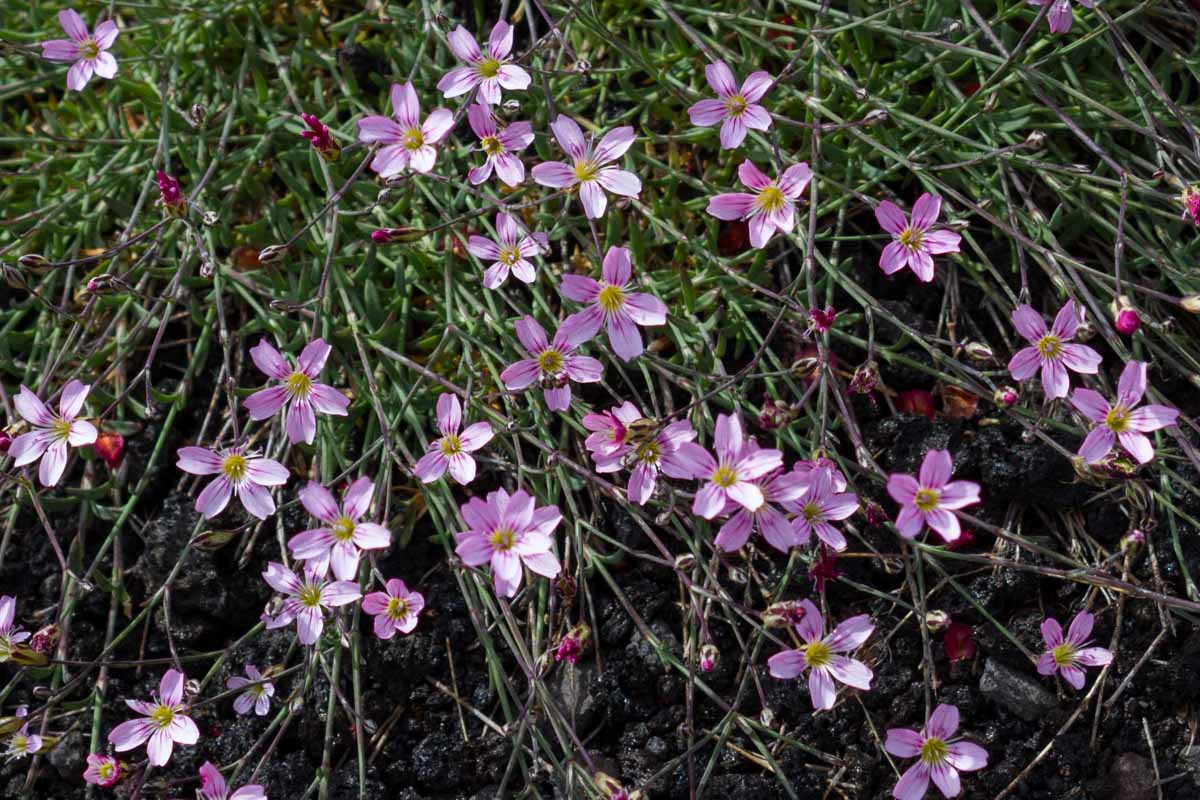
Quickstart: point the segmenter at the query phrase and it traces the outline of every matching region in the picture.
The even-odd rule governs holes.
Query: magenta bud
[[[1005,386],[997,389],[994,393],[993,399],[996,405],[1004,407],[1012,407],[1019,401],[1019,393],[1013,387]]]
[[[1117,331],[1124,336],[1130,336],[1137,332],[1140,325],[1140,319],[1136,310],[1131,308],[1127,308],[1120,311],[1116,319],[1115,326]]]
[[[12,439],[8,432],[0,431],[0,453],[7,453],[11,447]]]
[[[711,672],[716,667],[719,660],[720,653],[715,645],[709,643],[701,646],[699,665],[702,672],[707,673]]]

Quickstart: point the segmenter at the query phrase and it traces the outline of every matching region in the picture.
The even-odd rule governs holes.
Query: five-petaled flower
[[[970,742],[949,740],[959,727],[959,715],[956,706],[939,703],[921,732],[908,729],[888,729],[885,744],[886,751],[900,758],[919,758],[904,774],[893,789],[894,800],[919,800],[925,795],[931,778],[943,795],[948,798],[957,797],[961,790],[959,772],[976,771],[987,766],[988,754],[983,748]]]
[[[1114,657],[1109,650],[1099,647],[1086,647],[1094,622],[1094,616],[1083,610],[1073,618],[1065,638],[1060,624],[1054,618],[1048,618],[1040,625],[1046,649],[1038,659],[1037,668],[1041,675],[1053,675],[1056,671],[1076,690],[1082,689],[1085,679],[1083,667],[1094,667],[1108,665]]]
[[[135,748],[148,741],[147,752],[151,764],[162,767],[169,761],[175,744],[192,745],[199,740],[199,729],[187,714],[183,700],[185,677],[181,672],[170,668],[162,677],[157,695],[150,702],[126,699],[126,704],[143,718],[123,722],[110,732],[108,739],[117,752],[124,752]]]
[[[326,610],[352,603],[361,597],[361,592],[357,583],[350,581],[328,581],[324,573],[320,573],[308,566],[298,576],[284,565],[277,562],[269,562],[267,568],[262,574],[265,581],[274,589],[285,596],[279,613],[274,616],[264,612],[263,619],[268,629],[277,629],[296,621],[299,641],[301,645],[311,645],[319,639],[324,629]]]
[[[340,416],[346,416],[349,399],[337,390],[317,380],[332,349],[330,345],[318,338],[310,342],[302,351],[293,369],[284,358],[265,338],[249,351],[253,361],[265,375],[282,383],[254,393],[243,402],[252,419],[261,420],[271,417],[288,404],[286,428],[289,441],[294,444],[301,442],[312,444],[316,433],[316,412]]]
[[[549,240],[543,232],[523,235],[514,217],[504,212],[498,212],[495,222],[498,239],[494,241],[478,235],[470,235],[466,248],[475,257],[493,262],[484,272],[483,285],[489,289],[497,289],[507,281],[510,272],[519,280],[527,284],[533,283],[536,277],[535,268],[529,259],[549,250]]]
[[[414,473],[422,482],[429,483],[438,479],[448,470],[455,481],[463,485],[469,484],[477,474],[475,461],[470,454],[482,448],[494,437],[490,423],[484,421],[475,423],[462,430],[462,408],[458,397],[450,392],[439,395],[436,406],[438,425],[442,437],[430,442],[427,453],[415,464]]]
[[[754,482],[782,466],[782,453],[775,449],[751,449],[745,446],[741,423],[738,417],[719,413],[715,427],[714,447],[716,458],[703,448],[689,441],[680,446],[681,456],[693,465],[696,477],[706,483],[695,495],[692,512],[706,519],[711,519],[723,512],[731,501],[750,511],[757,511],[765,502],[762,489]]]
[[[680,446],[695,439],[697,433],[686,418],[663,426],[643,416],[633,403],[625,402],[621,406],[602,413],[585,415],[582,422],[585,428],[592,431],[585,443],[596,466],[596,471],[601,474],[616,472],[624,466],[632,467],[626,491],[630,501],[643,506],[655,492],[659,471],[675,479],[692,479],[698,465],[680,454]]]
[[[116,60],[108,51],[112,46],[119,32],[116,24],[110,19],[97,24],[94,34],[90,34],[81,16],[74,9],[66,9],[59,12],[58,17],[61,26],[69,38],[41,42],[42,56],[46,60],[63,63],[74,62],[67,75],[67,89],[77,91],[83,90],[94,74],[107,79],[115,77],[118,68]]]
[[[459,60],[465,62],[466,66],[454,68],[443,76],[436,86],[447,98],[463,95],[478,87],[477,97],[485,104],[496,105],[501,101],[501,88],[515,92],[524,90],[531,84],[531,77],[524,69],[513,63],[510,58],[513,42],[513,29],[507,22],[500,20],[493,26],[487,45],[487,54],[483,55],[475,38],[461,24],[447,35],[449,48]]]
[[[29,722],[26,722],[21,728],[10,736],[7,745],[6,759],[10,761],[18,759],[28,755],[36,754],[43,747],[43,738],[38,734],[29,732]],[[23,717],[28,713],[23,707],[17,710],[17,717]]]
[[[1041,314],[1028,305],[1021,305],[1012,312],[1012,321],[1019,334],[1033,345],[1018,351],[1009,362],[1008,369],[1015,380],[1024,380],[1030,377],[1040,368],[1042,386],[1048,399],[1066,398],[1070,384],[1067,369],[1082,374],[1096,374],[1102,359],[1101,355],[1088,346],[1071,342],[1079,327],[1079,321],[1073,300],[1069,300],[1059,309],[1051,328],[1047,329]]]
[[[843,534],[830,523],[847,519],[858,510],[858,498],[854,493],[836,491],[833,471],[825,467],[812,470],[809,484],[801,497],[793,502],[784,504],[785,508],[798,514],[792,522],[796,545],[806,545],[814,533],[820,541],[837,552],[846,550],[847,542]]]
[[[525,178],[524,164],[515,153],[525,149],[534,139],[531,122],[525,121],[514,122],[501,129],[497,125],[491,109],[484,104],[473,104],[468,111],[468,120],[471,128],[480,140],[480,148],[486,156],[484,165],[470,168],[468,178],[472,184],[477,185],[486,181],[493,171],[502,182],[511,187],[521,184]]]
[[[374,490],[374,482],[364,476],[353,482],[345,492],[340,509],[329,490],[312,480],[299,493],[300,502],[310,514],[326,525],[300,533],[288,540],[288,546],[295,558],[306,561],[308,568],[323,575],[331,565],[334,577],[343,582],[356,579],[361,550],[386,549],[392,541],[388,528],[376,523],[360,521],[370,508]]]
[[[636,138],[632,126],[623,126],[608,132],[593,150],[591,138],[586,141],[578,124],[564,115],[560,115],[550,127],[561,147],[572,160],[571,164],[560,162],[547,162],[534,166],[531,173],[535,183],[553,188],[567,188],[578,186],[579,196],[587,219],[597,219],[603,216],[607,205],[605,191],[628,197],[637,197],[641,190],[641,181],[635,174],[609,165],[623,156]]]
[[[1050,31],[1054,34],[1065,33],[1071,29],[1073,22],[1071,0],[1028,0],[1029,4],[1039,7],[1048,2],[1052,5],[1047,13],[1047,18]],[[1094,0],[1077,0],[1082,7],[1090,9],[1094,8]]]
[[[225,780],[219,771],[211,762],[205,761],[199,770],[201,781],[201,788],[198,794],[198,800],[267,800],[262,786],[255,784],[245,785],[230,794]]]
[[[91,387],[73,379],[63,388],[59,401],[59,413],[55,414],[30,390],[23,385],[14,401],[17,412],[36,429],[18,436],[11,444],[8,453],[17,468],[41,458],[37,477],[43,486],[51,487],[57,484],[65,469],[68,457],[68,446],[77,447],[93,444],[99,434],[93,424],[78,418]]]
[[[807,599],[799,603],[804,615],[795,626],[795,630],[804,643],[800,648],[779,652],[768,660],[769,673],[775,678],[792,679],[808,669],[811,700],[815,709],[826,710],[833,708],[836,698],[834,680],[864,691],[869,691],[873,673],[863,662],[842,654],[856,650],[866,641],[874,630],[869,615],[859,615],[843,620],[828,636],[824,632],[824,620],[818,608]]]
[[[1153,459],[1154,449],[1146,433],[1176,424],[1179,410],[1162,405],[1152,404],[1136,409],[1147,388],[1146,363],[1131,360],[1125,367],[1119,379],[1116,403],[1111,405],[1099,392],[1084,388],[1077,388],[1070,398],[1074,407],[1088,419],[1097,424],[1084,440],[1077,454],[1089,465],[1103,459],[1118,441],[1124,449],[1140,463],[1145,464]]]
[[[771,115],[758,102],[772,86],[773,79],[766,71],[759,71],[749,74],[739,90],[733,73],[723,61],[717,61],[706,66],[705,71],[707,82],[720,99],[705,99],[694,104],[687,110],[692,124],[702,128],[721,123],[720,140],[721,149],[734,149],[742,143],[749,129],[764,131],[771,127]]]
[[[893,202],[884,200],[875,208],[875,215],[881,227],[893,237],[893,241],[884,247],[880,260],[880,268],[889,276],[907,266],[913,271],[922,282],[931,282],[934,277],[933,255],[959,252],[960,234],[949,230],[930,230],[939,217],[942,200],[939,196],[923,193],[913,207],[911,222]]]
[[[794,227],[796,202],[812,179],[812,173],[807,163],[801,162],[790,167],[774,182],[747,159],[738,168],[739,179],[752,193],[723,193],[710,198],[707,208],[707,213],[721,220],[735,220],[744,219],[748,221],[751,245],[758,249],[764,248],[776,232],[790,233]]]
[[[569,407],[571,398],[570,381],[581,383],[595,383],[601,379],[603,368],[599,361],[591,357],[575,355],[577,342],[569,341],[562,327],[557,331],[552,342],[547,340],[545,330],[532,316],[526,315],[514,325],[518,338],[525,349],[533,358],[520,360],[508,366],[499,376],[509,391],[521,391],[537,380],[543,385],[545,401],[551,411],[564,411]]]
[[[954,467],[949,452],[944,450],[930,450],[925,455],[917,478],[902,474],[894,474],[889,477],[887,487],[888,494],[902,506],[894,524],[902,536],[911,539],[918,535],[926,524],[948,542],[958,539],[961,531],[958,518],[950,512],[979,502],[980,485],[969,481],[949,481]]]
[[[756,527],[767,543],[781,552],[786,552],[797,543],[792,525],[781,511],[771,504],[777,503],[785,508],[789,502],[797,500],[806,490],[807,484],[802,476],[792,471],[785,472],[781,469],[775,469],[752,481],[762,493],[763,503],[756,509],[752,511],[737,503],[731,501],[724,511],[733,513],[729,520],[723,524],[714,540],[716,546],[727,552],[736,551],[744,545]],[[743,455],[749,455],[761,449],[751,436],[743,447]]]
[[[374,632],[380,640],[389,640],[398,632],[405,634],[412,632],[418,623],[419,616],[425,605],[424,597],[421,593],[409,590],[404,581],[392,578],[386,582],[386,591],[367,594],[362,601],[363,612],[374,616]]]
[[[470,530],[456,534],[456,553],[468,567],[490,564],[496,593],[505,597],[515,597],[522,580],[522,563],[536,573],[553,579],[561,572],[561,564],[553,552],[554,541],[551,534],[562,519],[559,509],[554,505],[535,508],[534,499],[521,489],[509,495],[503,488],[488,494],[486,503],[476,496],[459,509]]]
[[[230,690],[244,689],[234,701],[233,706],[235,713],[239,715],[248,714],[252,708],[257,716],[265,716],[269,710],[270,700],[275,692],[274,684],[264,678],[255,665],[247,663],[244,668],[247,677],[235,676],[229,677],[226,682],[226,688]]]
[[[644,352],[643,340],[637,327],[666,324],[667,308],[660,299],[650,294],[630,291],[632,267],[630,253],[626,247],[609,247],[603,262],[601,280],[569,273],[562,276],[561,293],[569,299],[589,305],[586,309],[571,315],[563,322],[562,331],[571,342],[582,342],[591,339],[603,326],[607,328],[609,341],[615,353],[626,362]]]
[[[341,145],[332,135],[329,128],[315,115],[303,112],[300,115],[308,130],[300,131],[300,136],[309,141],[313,148],[322,158],[331,163],[337,160],[341,152]]]
[[[436,109],[421,123],[419,100],[411,82],[403,84],[393,84],[390,95],[393,117],[370,115],[358,121],[360,142],[383,145],[372,160],[370,168],[383,178],[390,178],[408,169],[418,173],[427,173],[433,169],[437,155],[436,147],[449,132],[455,123],[452,112],[444,108]]]
[[[218,475],[196,498],[195,510],[209,520],[224,510],[233,494],[238,497],[246,511],[259,519],[265,519],[275,512],[275,503],[267,487],[280,486],[287,482],[289,475],[288,469],[277,461],[252,454],[239,445],[217,451],[193,446],[178,449],[177,468],[194,475]]]
[[[0,664],[10,660],[17,646],[27,641],[30,637],[30,633],[14,626],[15,606],[15,598],[11,596],[2,596],[0,600]]]
[[[92,753],[87,756],[86,760],[87,766],[83,774],[84,779],[86,783],[107,788],[115,785],[121,776],[121,769],[120,764],[113,756]]]

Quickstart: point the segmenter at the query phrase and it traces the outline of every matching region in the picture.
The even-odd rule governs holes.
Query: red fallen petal
[[[933,397],[927,390],[912,389],[899,392],[895,398],[895,406],[898,413],[913,413],[920,414],[931,420],[935,417],[935,409]]]
[[[977,648],[973,638],[973,632],[970,627],[962,623],[952,623],[948,626],[943,639],[944,648],[948,661],[953,662],[967,660],[975,656]]]
[[[97,438],[93,446],[96,453],[106,464],[111,469],[115,469],[119,463],[124,450],[124,440],[120,434],[113,432],[103,432]]]
[[[719,255],[726,257],[735,256],[745,251],[749,245],[749,232],[748,223],[744,220],[735,220],[722,224],[719,231],[717,244]]]

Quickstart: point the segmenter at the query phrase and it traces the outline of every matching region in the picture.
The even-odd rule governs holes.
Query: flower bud
[[[971,659],[976,653],[976,648],[971,627],[962,623],[952,622],[946,629],[943,639],[943,644],[947,660],[953,663]]]
[[[156,177],[160,192],[160,202],[169,217],[183,217],[187,212],[187,201],[182,192],[178,180],[161,170],[156,170]]]
[[[935,417],[935,408],[932,394],[924,390],[914,389],[899,392],[894,400],[896,409],[899,413],[913,413],[922,415],[931,420]]]
[[[789,404],[779,400],[773,400],[768,398],[764,402],[762,410],[759,416],[759,426],[766,430],[779,430],[789,425],[796,418],[797,413]]]
[[[695,556],[690,553],[685,553],[676,557],[674,564],[675,569],[679,571],[686,571],[692,568],[695,564]]]
[[[770,604],[762,614],[762,620],[765,627],[770,628],[782,628],[794,626],[805,618],[805,609],[797,601],[784,601]]]
[[[994,392],[993,399],[994,403],[998,406],[1005,407],[1012,407],[1019,401],[1019,395],[1016,389],[1010,386],[1004,386],[999,388]]]
[[[1140,326],[1140,319],[1137,311],[1131,308],[1127,308],[1120,311],[1117,315],[1115,323],[1116,330],[1123,336],[1130,336],[1134,334]]]
[[[21,266],[32,269],[43,267],[50,263],[44,256],[34,253],[19,256],[18,262]]]
[[[376,244],[405,243],[417,241],[425,236],[426,231],[422,229],[417,229],[405,227],[391,228],[377,229],[371,233],[371,238]]]
[[[971,341],[964,345],[964,351],[968,358],[978,362],[986,362],[991,361],[994,357],[994,352],[990,347],[983,343],[975,341]]]
[[[193,548],[205,552],[216,552],[231,542],[236,535],[236,531],[216,530],[205,530],[193,537],[189,545]]]
[[[96,453],[106,464],[111,469],[116,469],[120,461],[124,447],[124,440],[122,435],[115,432],[108,431],[100,433],[93,445]]]
[[[263,264],[272,262],[277,260],[286,252],[287,248],[285,245],[271,245],[258,252],[258,261]]]
[[[1036,151],[1044,148],[1046,139],[1046,134],[1040,130],[1035,130],[1029,134],[1023,144],[1027,149]]]
[[[949,614],[942,610],[931,610],[926,613],[925,622],[929,631],[936,633],[946,630],[951,623],[951,619]]]
[[[571,629],[566,636],[564,636],[555,652],[555,660],[560,662],[565,660],[572,664],[576,664],[583,651],[584,646],[590,634],[590,628],[585,624],[580,624]]]
[[[1184,209],[1182,216],[1185,220],[1189,215],[1195,224],[1200,225],[1200,190],[1193,186],[1187,186],[1183,191],[1180,199]]]
[[[6,431],[0,431],[0,454],[6,454],[10,449],[12,442],[12,436]]]
[[[219,215],[215,212],[207,209],[202,216],[202,223],[206,226],[211,227],[217,224],[219,220]]]
[[[874,361],[868,361],[856,369],[849,384],[849,388],[851,392],[862,395],[869,394],[876,388],[879,378],[878,367]]]
[[[200,124],[206,121],[208,117],[208,113],[207,108],[202,104],[196,103],[191,106],[190,113],[191,118],[195,123]]]
[[[29,644],[30,649],[40,654],[48,656],[52,651],[58,642],[60,635],[60,630],[57,625],[51,624],[37,631],[31,638]]]
[[[1182,297],[1179,303],[1182,308],[1192,314],[1200,314],[1200,295],[1195,294]]]
[[[800,379],[807,380],[814,378],[820,366],[820,359],[815,356],[801,356],[790,366],[790,373],[795,377]]]
[[[584,59],[578,59],[574,65],[574,70],[581,74],[585,74],[591,71],[591,66],[590,62]]]
[[[872,526],[878,526],[883,524],[890,519],[882,507],[878,503],[870,502],[865,505],[864,513],[868,524]]]
[[[711,672],[717,665],[720,655],[718,648],[711,643],[707,643],[700,648],[699,659],[699,666],[701,671],[705,673]]]
[[[863,118],[863,126],[872,126],[886,121],[889,117],[888,111],[884,109],[874,109],[866,114]]]
[[[823,333],[829,330],[833,325],[837,315],[836,309],[833,306],[829,306],[823,310],[819,308],[814,308],[809,310],[810,321],[809,324],[809,332]]]
[[[1124,553],[1134,552],[1140,548],[1145,542],[1145,536],[1142,530],[1138,529],[1133,529],[1120,539],[1120,550]]]
[[[313,148],[323,159],[330,163],[335,162],[340,156],[342,147],[332,136],[328,127],[321,122],[315,115],[301,112],[301,117],[310,130],[300,132],[301,136],[309,141]]]

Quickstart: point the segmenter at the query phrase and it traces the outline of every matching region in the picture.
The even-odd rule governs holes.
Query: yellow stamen
[[[786,198],[781,189],[772,184],[766,187],[760,191],[757,197],[756,202],[758,206],[763,212],[772,213],[783,209],[786,202]]]
[[[489,58],[480,62],[477,69],[480,76],[484,78],[493,78],[497,76],[501,67],[501,62],[493,58]]]
[[[550,374],[556,374],[561,371],[563,364],[563,357],[561,353],[554,349],[547,349],[540,354],[537,359],[539,366],[543,373]]]
[[[595,179],[598,172],[598,166],[590,159],[580,159],[575,162],[574,170],[576,179],[581,182],[587,182]]]
[[[1049,359],[1055,359],[1062,353],[1062,342],[1058,337],[1052,334],[1047,334],[1038,341],[1036,346],[1039,353],[1042,357]]]
[[[911,227],[904,230],[899,236],[899,242],[905,247],[911,250],[915,251],[921,248],[923,236],[921,231]]]
[[[411,150],[416,150],[422,147],[425,143],[423,133],[419,128],[414,127],[408,129],[404,134],[402,143],[405,148]]]
[[[315,608],[320,605],[321,597],[321,591],[319,586],[304,586],[298,593],[297,598],[301,604],[309,608]]]
[[[152,721],[160,728],[166,728],[172,723],[175,716],[173,709],[164,705],[158,705],[149,716]]]
[[[925,488],[918,490],[914,499],[914,503],[919,510],[923,512],[929,512],[937,508],[939,503],[939,494],[936,490]]]
[[[459,437],[455,435],[449,435],[442,439],[440,445],[440,449],[443,455],[448,456],[456,455],[462,451],[462,446]]]
[[[738,478],[736,471],[729,467],[722,465],[713,473],[712,482],[722,488],[727,488],[737,483]]]
[[[499,551],[508,551],[515,545],[515,535],[512,530],[507,528],[495,531],[490,538],[493,549]]]
[[[356,526],[354,521],[344,516],[331,525],[331,529],[334,539],[340,542],[348,541],[352,539]]]
[[[1105,424],[1113,433],[1121,433],[1128,429],[1129,425],[1129,411],[1121,406],[1113,406],[1106,415],[1105,420]]]
[[[748,103],[742,95],[738,94],[730,97],[725,101],[726,108],[731,116],[737,117],[744,113],[747,107]]]
[[[50,426],[51,431],[55,439],[60,440],[67,440],[71,431],[71,422],[58,417]]]
[[[921,761],[928,765],[935,765],[944,762],[948,754],[948,747],[944,740],[937,738],[928,738],[921,747],[920,754]]]
[[[386,612],[390,618],[397,621],[402,620],[408,615],[408,603],[403,599],[394,597],[389,599],[386,610]]]
[[[226,456],[222,464],[222,473],[228,480],[236,484],[240,482],[245,478],[248,464],[244,456],[237,453],[233,453]]]
[[[307,398],[312,389],[312,381],[308,376],[300,372],[295,372],[290,375],[286,382],[287,391],[295,398]]]
[[[823,642],[818,641],[807,644],[803,649],[806,661],[810,667],[816,668],[825,666],[832,660],[833,654],[832,650]]]
[[[624,294],[620,287],[609,285],[600,290],[598,297],[598,303],[605,312],[612,313],[621,309],[624,304]]]
[[[488,156],[496,156],[500,154],[504,151],[504,147],[497,137],[488,136],[481,139],[481,147]]]

